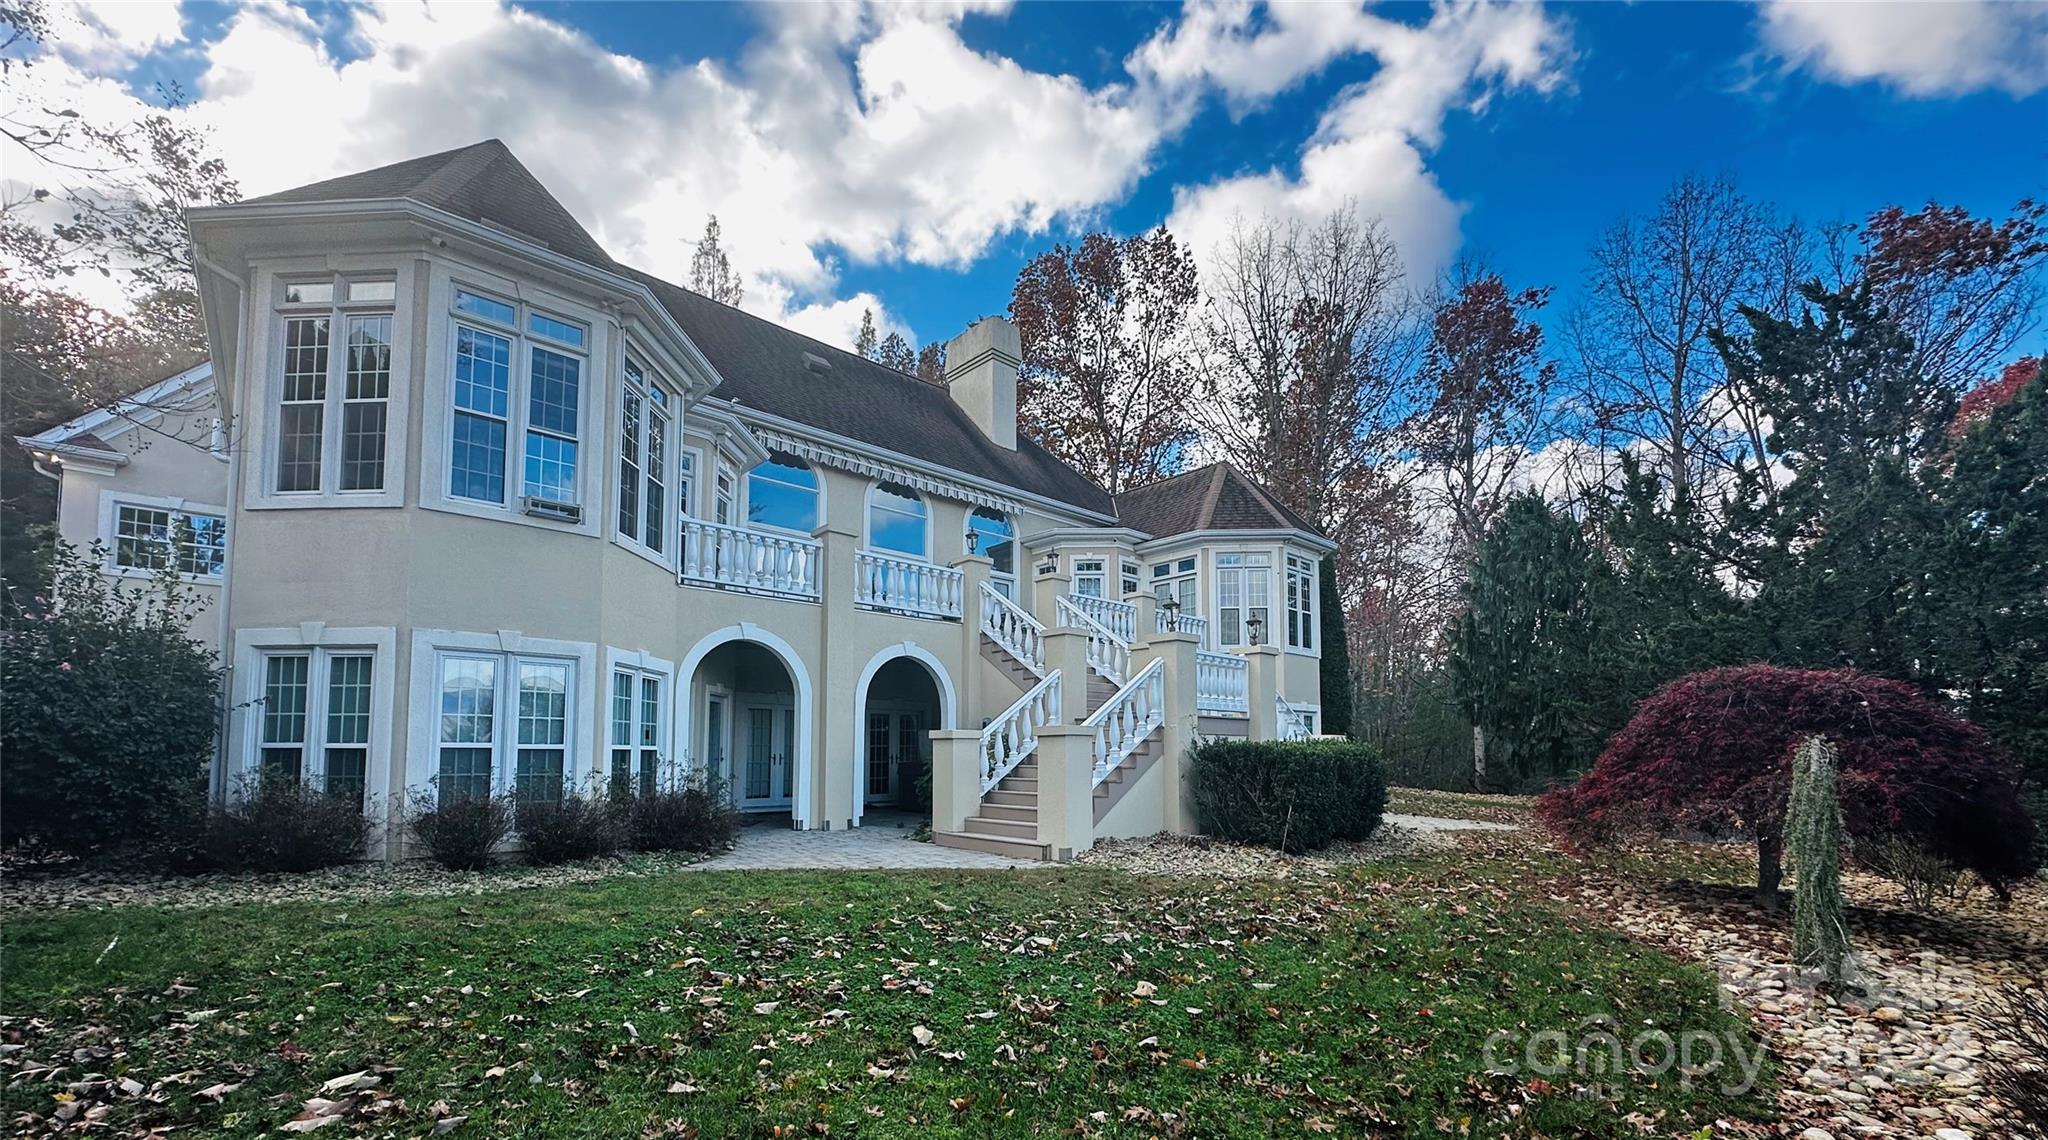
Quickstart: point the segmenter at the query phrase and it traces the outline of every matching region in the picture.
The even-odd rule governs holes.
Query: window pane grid
[[[306,737],[309,658],[303,655],[275,655],[265,658],[264,705],[261,720],[261,769],[264,779],[281,778],[296,782],[301,778]]]
[[[641,429],[641,395],[629,384],[623,390],[621,411],[619,511],[618,527],[621,533],[630,538],[638,538],[640,517],[639,494],[641,475],[639,463],[639,433]],[[627,374],[629,382],[638,374],[629,367]]]
[[[581,361],[542,348],[533,348],[531,360],[525,464],[525,495],[572,503],[576,499],[577,429]]]
[[[511,341],[507,338],[458,325],[455,376],[455,413],[451,454],[451,495],[493,502],[504,501],[510,380]]]
[[[383,489],[391,360],[391,315],[349,317],[346,370],[343,390],[340,490],[379,490]]]
[[[658,399],[649,405],[647,418],[645,540],[648,549],[658,553],[664,549],[666,525],[666,437],[669,426],[668,415],[660,409]],[[652,394],[660,396],[659,388]]]
[[[330,324],[328,316],[287,318],[285,322],[284,365],[280,409],[277,490],[281,492],[319,491],[320,486]]]

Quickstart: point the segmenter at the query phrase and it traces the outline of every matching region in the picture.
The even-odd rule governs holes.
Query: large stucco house
[[[1127,494],[1108,494],[1017,432],[1018,333],[999,317],[979,321],[950,343],[946,383],[926,383],[616,263],[500,142],[491,141],[190,215],[212,360],[110,409],[23,441],[62,482],[60,528],[71,542],[106,541],[111,574],[139,574],[166,556],[217,599],[198,633],[218,643],[231,677],[216,789],[256,772],[362,795],[380,817],[406,797],[492,790],[543,796],[605,780],[644,786],[707,769],[724,776],[743,811],[786,814],[798,829],[855,828],[883,809],[934,802],[937,841],[1033,858],[1063,858],[1102,837],[1191,828],[1180,786],[1182,751],[1198,734],[1268,737],[1314,733],[1318,714],[1317,562],[1333,545],[1231,467],[1212,465]],[[402,856],[403,837],[392,827],[378,850]]]

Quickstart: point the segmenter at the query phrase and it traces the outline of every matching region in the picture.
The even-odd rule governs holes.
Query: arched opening
[[[748,520],[755,525],[793,531],[807,535],[816,528],[821,517],[819,479],[815,470],[801,458],[777,450],[748,473]]]
[[[733,638],[704,653],[690,675],[690,747],[694,768],[721,782],[740,811],[765,814],[790,813],[802,822],[798,806],[808,791],[808,722],[797,679],[774,649],[757,641]]]
[[[876,484],[869,494],[867,543],[870,549],[921,560],[929,559],[928,508],[921,495],[912,487],[885,481]]]
[[[932,812],[930,731],[950,726],[952,698],[950,685],[925,654],[912,655],[898,648],[897,655],[872,661],[860,693],[858,765],[856,772],[858,820],[863,826],[884,825],[911,826],[930,821]]]
[[[968,553],[988,557],[992,563],[990,581],[1002,595],[1015,601],[1015,527],[1005,513],[981,506],[971,513],[968,520],[968,532],[973,544]]]

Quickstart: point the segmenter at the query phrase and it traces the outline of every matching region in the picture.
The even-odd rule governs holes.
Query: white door
[[[743,810],[755,810],[790,807],[792,801],[790,788],[795,757],[792,709],[786,706],[748,705],[743,707],[738,755],[734,758],[737,769],[734,774],[738,804]]]

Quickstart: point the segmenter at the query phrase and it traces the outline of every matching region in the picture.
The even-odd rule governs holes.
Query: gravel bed
[[[1234,879],[1327,876],[1338,872],[1344,865],[1395,858],[1448,845],[1448,838],[1439,834],[1383,823],[1370,840],[1360,843],[1340,842],[1312,855],[1291,856],[1268,848],[1236,844],[1197,836],[1159,835],[1144,838],[1104,840],[1076,858],[1077,863],[1112,867],[1138,874]]]
[[[703,861],[710,856],[686,853],[660,853],[610,857],[544,867],[509,864],[478,872],[449,871],[420,859],[397,864],[368,862],[304,873],[167,875],[124,871],[47,871],[13,868],[0,872],[0,915],[57,910],[149,906],[175,909],[294,902],[322,903],[361,900],[463,896],[663,874]]]

